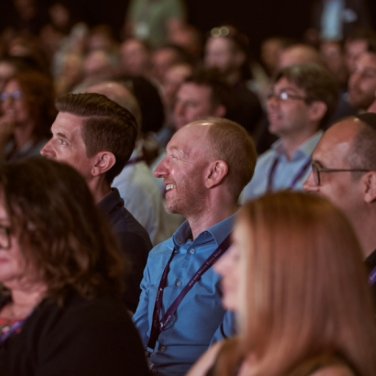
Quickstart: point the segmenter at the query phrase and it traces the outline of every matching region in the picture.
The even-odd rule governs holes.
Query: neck
[[[15,288],[11,289],[11,296],[12,300],[10,304],[6,305],[4,308],[4,314],[7,318],[15,320],[22,320],[29,316],[36,306],[46,297],[47,293],[47,288],[45,284],[39,283],[33,284],[28,284],[26,288],[20,287]]]
[[[293,159],[292,158],[298,149],[316,133],[316,131],[307,131],[302,133],[286,136],[282,136],[281,139],[283,147],[284,150],[288,158],[289,159]]]
[[[196,239],[200,234],[216,224],[227,218],[235,213],[238,207],[235,203],[231,205],[224,205],[219,204],[216,206],[209,209],[204,210],[199,214],[188,216],[186,218],[190,226],[192,233],[193,239]]]
[[[101,179],[96,179],[89,182],[88,183],[90,189],[93,195],[95,203],[98,204],[101,200],[102,202],[103,198],[111,192],[111,186],[105,181],[104,177],[99,178]]]

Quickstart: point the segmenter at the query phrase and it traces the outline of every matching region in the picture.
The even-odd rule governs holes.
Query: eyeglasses
[[[272,92],[267,95],[267,99],[270,100],[274,98],[275,99],[281,101],[297,100],[301,100],[307,102],[309,101],[309,98],[304,96],[301,96],[296,94],[292,94],[286,91],[282,91],[279,93],[274,93]]]
[[[215,27],[210,30],[210,35],[213,37],[229,37],[232,33],[233,35],[234,31],[232,27],[226,26],[221,26],[219,27]]]
[[[11,245],[11,236],[10,238],[11,232],[11,227],[3,225],[0,225],[0,249],[4,249],[6,250],[10,249]]]
[[[359,168],[343,169],[339,169],[325,168],[321,166],[316,162],[313,162],[311,166],[312,170],[312,174],[314,179],[314,182],[316,186],[320,186],[321,184],[321,179],[320,174],[323,173],[328,173],[347,172],[368,172],[372,170]]]
[[[1,93],[0,96],[0,101],[4,102],[7,100],[11,99],[12,101],[16,101],[20,100],[23,96],[23,93],[20,91],[16,91],[12,92],[8,92],[10,93],[5,92]]]

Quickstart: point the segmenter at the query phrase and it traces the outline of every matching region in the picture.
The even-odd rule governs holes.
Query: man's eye
[[[68,142],[64,139],[59,138],[58,141],[59,144],[63,146],[67,146],[68,144]]]

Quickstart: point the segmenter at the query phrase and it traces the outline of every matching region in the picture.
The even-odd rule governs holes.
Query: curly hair
[[[12,233],[18,238],[26,264],[36,271],[38,276],[47,286],[49,296],[63,301],[66,292],[72,289],[84,297],[89,298],[97,295],[105,290],[118,294],[122,293],[125,268],[125,260],[118,247],[109,227],[98,210],[84,179],[70,166],[42,158],[36,157],[24,161],[4,163],[0,165],[0,190],[5,207],[10,219]]]

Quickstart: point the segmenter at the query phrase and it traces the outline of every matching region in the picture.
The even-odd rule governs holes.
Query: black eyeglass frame
[[[339,168],[326,168],[321,166],[316,162],[312,162],[311,167],[312,173],[314,180],[314,182],[316,186],[320,186],[321,184],[321,179],[320,174],[323,173],[328,173],[347,172],[368,172],[372,171],[370,169],[358,168],[341,169]]]

